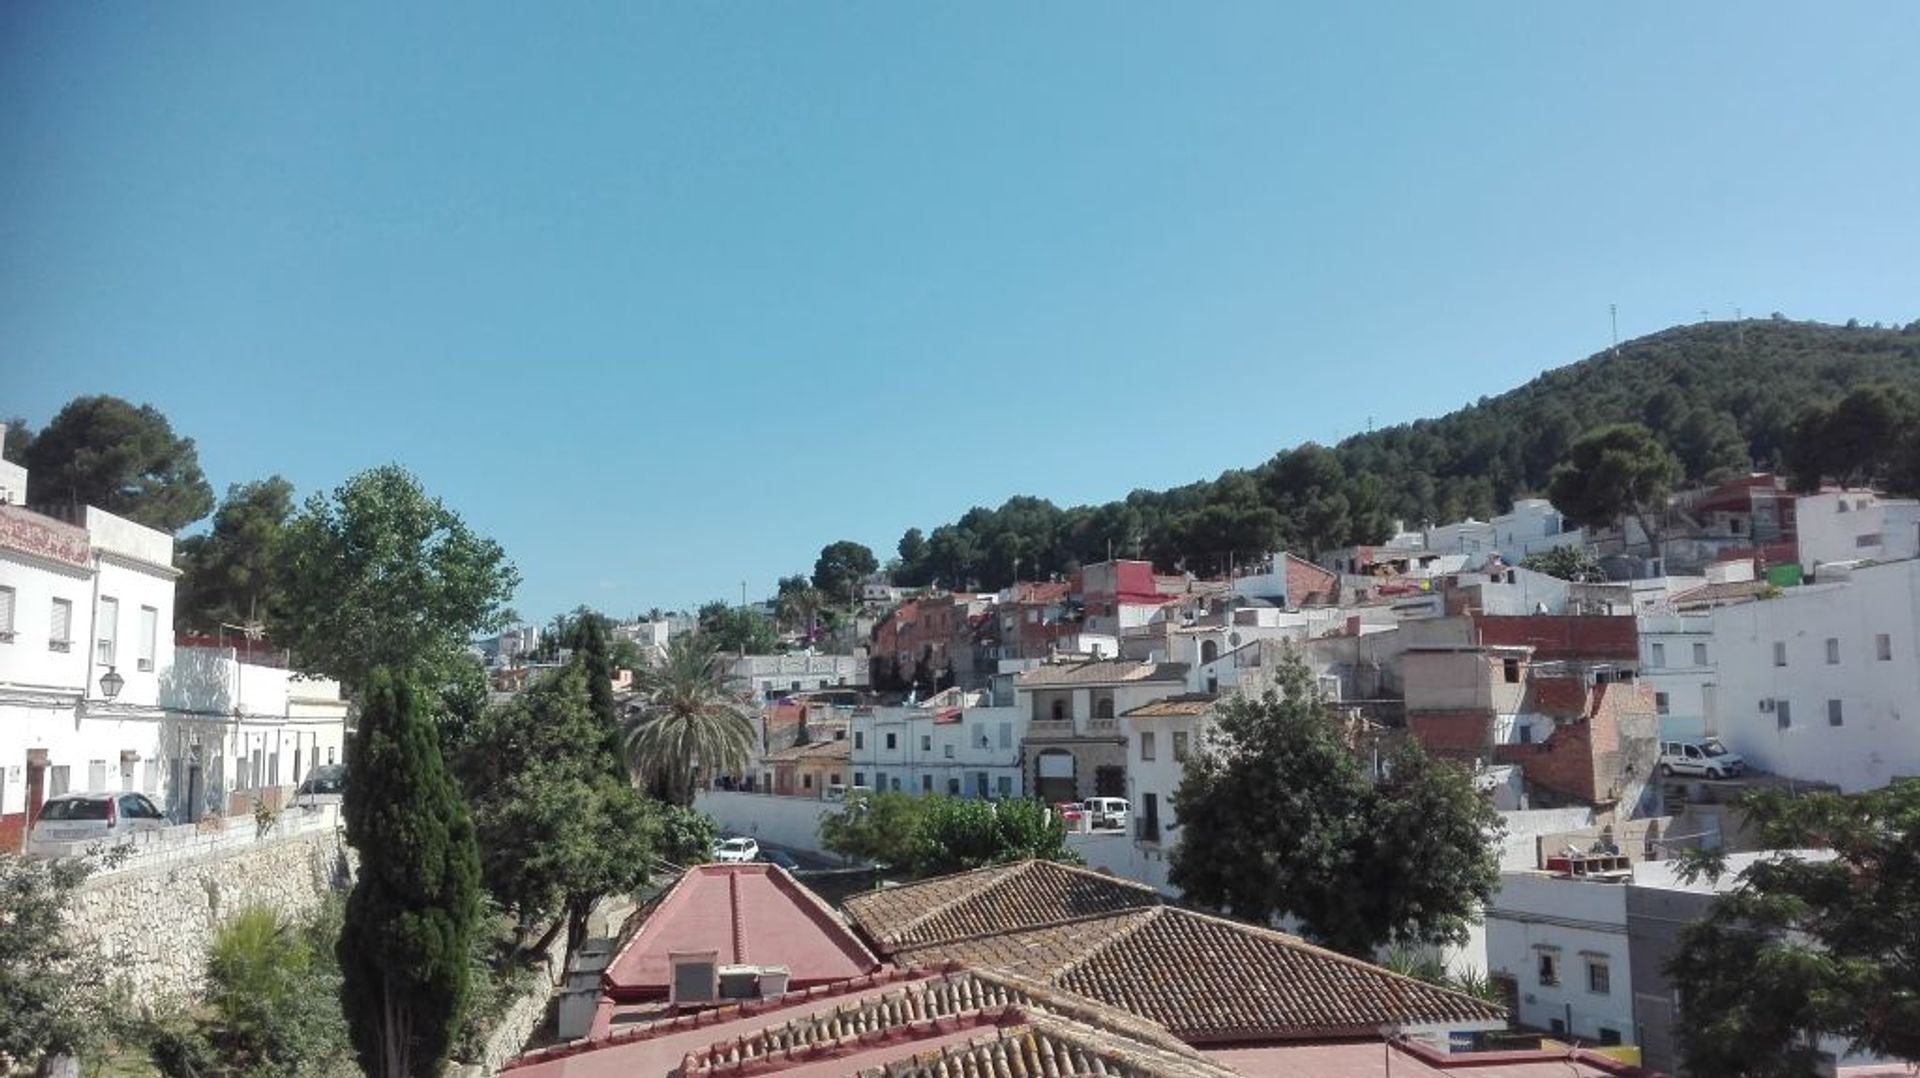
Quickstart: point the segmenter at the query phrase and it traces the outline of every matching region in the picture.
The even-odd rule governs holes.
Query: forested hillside
[[[1832,404],[1852,389],[1877,385],[1920,396],[1920,321],[1898,330],[1795,322],[1773,318],[1670,328],[1541,376],[1518,388],[1447,415],[1358,435],[1329,448],[1307,443],[1251,468],[1229,470],[1216,479],[1162,491],[1137,490],[1121,501],[1063,509],[1039,497],[1016,496],[997,509],[977,508],[929,533],[913,528],[899,541],[896,582],[1001,588],[1015,578],[1038,579],[1107,557],[1149,557],[1166,571],[1181,567],[1204,574],[1280,547],[1304,553],[1387,538],[1394,520],[1441,523],[1502,512],[1514,498],[1544,492],[1549,474],[1581,432],[1606,423],[1642,422],[1673,452],[1691,481],[1750,467],[1785,468],[1796,424],[1807,411]]]

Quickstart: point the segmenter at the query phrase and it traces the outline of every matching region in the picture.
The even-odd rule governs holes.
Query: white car
[[[118,841],[136,832],[168,827],[171,821],[144,794],[98,792],[58,795],[45,801],[28,836],[25,850],[29,855],[58,856],[83,848],[84,844]]]
[[[713,850],[713,860],[722,863],[745,863],[755,861],[759,856],[760,851],[756,840],[745,837],[730,837],[716,843]]]
[[[1740,776],[1746,770],[1743,757],[1728,750],[1718,737],[1670,741],[1661,743],[1660,768],[1663,775],[1693,775],[1715,780]]]

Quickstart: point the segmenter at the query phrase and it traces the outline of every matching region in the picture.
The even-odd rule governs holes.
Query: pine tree
[[[466,806],[444,764],[434,723],[422,710],[417,692],[408,681],[379,668],[370,676],[348,764],[353,778],[345,804],[347,837],[361,857],[337,951],[343,977],[342,1000],[360,1066],[372,1078],[428,1078],[439,1073],[467,1000],[470,939],[478,917],[478,854]]]

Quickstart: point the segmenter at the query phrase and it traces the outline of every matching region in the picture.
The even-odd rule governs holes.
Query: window
[[[48,785],[48,796],[55,796],[69,792],[70,784],[70,767],[66,765],[60,765],[49,768]]]
[[[1827,665],[1837,665],[1840,661],[1840,641],[1836,638],[1827,638],[1825,642],[1826,661]]]
[[[921,777],[921,790],[923,794],[931,794],[933,787],[933,776],[924,773]]]
[[[1094,719],[1114,719],[1114,700],[1110,697],[1103,697],[1094,701]]]
[[[1791,714],[1790,701],[1783,699],[1777,699],[1774,703],[1777,725],[1778,729],[1785,730],[1791,727]]]
[[[949,777],[947,781],[947,795],[951,797],[960,797],[962,784],[960,777],[955,777]]]
[[[97,613],[97,648],[96,661],[102,665],[113,666],[115,662],[118,602],[114,597],[101,596],[98,602]]]
[[[1665,666],[1665,643],[1655,642],[1650,645],[1650,666],[1660,668]]]
[[[1012,747],[1013,741],[1012,737],[1013,727],[1012,722],[1001,722],[998,726],[998,738],[999,748],[1008,749]]]
[[[1600,994],[1610,994],[1610,970],[1609,965],[1605,960],[1589,959],[1587,965],[1588,990],[1593,993]]]
[[[1876,634],[1876,656],[1878,661],[1890,661],[1892,656],[1891,639],[1889,634]]]
[[[864,731],[855,731],[853,735],[854,749],[864,749]]]
[[[1670,701],[1669,694],[1665,692],[1656,692],[1655,696],[1656,710],[1659,715],[1665,715],[1669,714],[1670,706]]]
[[[143,605],[140,609],[140,634],[138,642],[139,649],[137,667],[140,671],[152,671],[154,667],[157,643],[158,612],[156,608]]]
[[[1787,660],[1787,650],[1785,642],[1780,642],[1776,641],[1773,646],[1773,665],[1777,667],[1785,667],[1788,665]]]
[[[932,749],[932,740],[930,734],[923,734],[921,737],[921,743],[920,748],[922,752],[930,753]]]
[[[1881,545],[1882,537],[1880,533],[1869,533],[1856,536],[1856,548],[1867,548]]]
[[[897,748],[897,733],[890,732],[885,735],[885,748],[889,750],[893,750]]]
[[[0,587],[0,643],[12,643],[14,638],[14,623],[15,589],[11,587]]]
[[[1003,775],[997,778],[996,783],[996,789],[999,796],[1005,798],[1013,796],[1013,792],[1012,777]]]
[[[811,773],[802,773],[802,789],[811,790],[813,786],[813,777]]]
[[[1538,953],[1537,960],[1537,972],[1539,985],[1546,987],[1558,985],[1556,955],[1551,952],[1543,951]]]
[[[1189,733],[1182,731],[1177,731],[1172,734],[1172,747],[1173,757],[1176,762],[1184,762],[1188,757]]]
[[[891,779],[891,791],[898,792],[902,789],[900,777],[896,776]]]
[[[72,616],[72,604],[70,600],[62,598],[53,598],[49,638],[49,650],[64,652],[70,651]]]
[[[1617,1029],[1606,1027],[1599,1027],[1597,1031],[1601,1046],[1611,1046],[1621,1044],[1621,1032]]]
[[[1697,642],[1692,645],[1693,663],[1696,667],[1706,666],[1708,662],[1707,644]]]
[[[1067,719],[1067,703],[1063,700],[1054,700],[1051,706],[1051,716],[1053,720],[1059,721]]]
[[[1514,658],[1508,658],[1503,661],[1503,676],[1506,684],[1517,684],[1519,680],[1520,667],[1519,660]]]
[[[943,745],[943,754],[945,758],[950,759],[954,758],[955,754],[955,746],[951,743],[947,743]]]
[[[1829,725],[1835,727],[1843,726],[1843,702],[1839,699],[1828,699],[1827,704],[1827,713]]]
[[[1156,757],[1155,735],[1154,731],[1143,731],[1140,735],[1140,758],[1144,761],[1152,761]]]
[[[858,786],[862,786],[866,785],[865,779],[866,779],[865,773],[861,772],[853,772],[853,785]]]
[[[90,791],[99,791],[107,789],[107,762],[103,759],[89,760],[88,769],[88,783],[86,789]]]

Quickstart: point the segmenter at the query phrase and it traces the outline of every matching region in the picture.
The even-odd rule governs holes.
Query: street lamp
[[[105,699],[111,701],[119,695],[125,683],[125,679],[119,675],[114,667],[110,666],[107,672],[101,677],[99,685]]]

